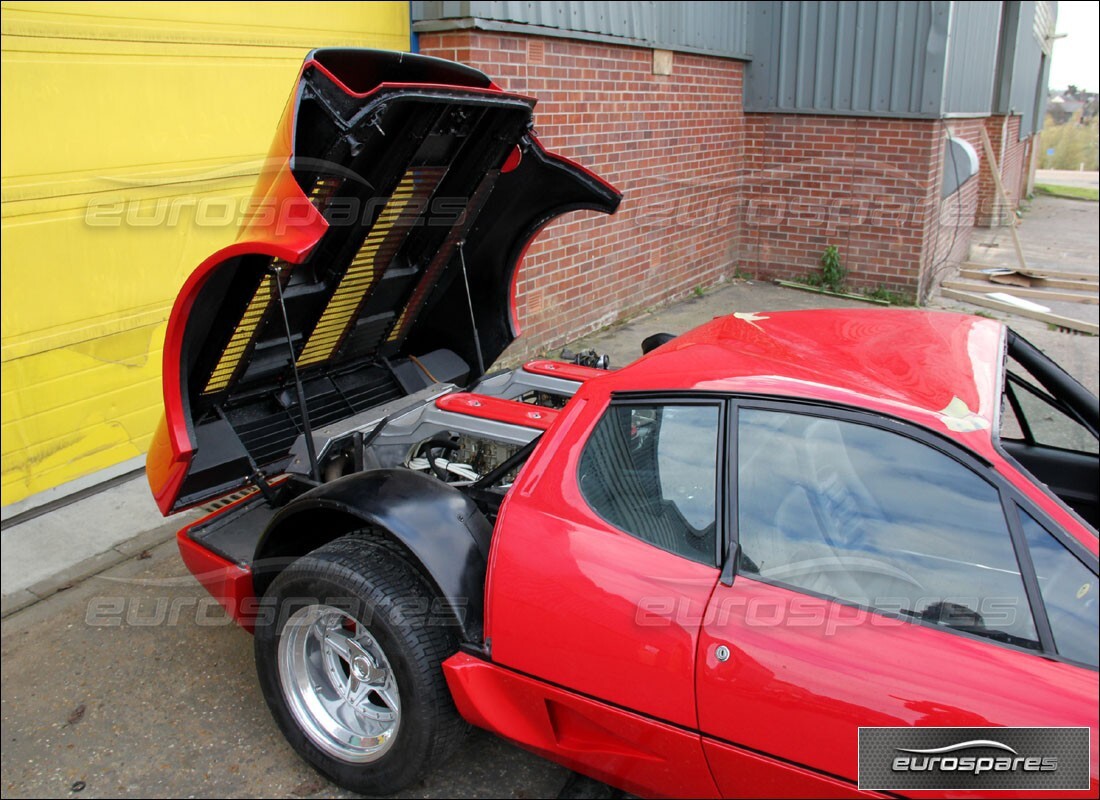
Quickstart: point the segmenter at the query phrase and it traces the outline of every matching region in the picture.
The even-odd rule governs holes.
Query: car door
[[[980,464],[944,441],[898,423],[852,412],[834,412],[804,405],[745,402],[736,409],[734,527],[736,563],[714,591],[700,637],[697,670],[699,717],[707,758],[724,795],[850,796],[856,793],[858,728],[880,726],[1075,726],[1092,728],[1091,775],[1097,773],[1096,560],[1085,549],[1057,534],[1037,509],[1016,498]]]
[[[638,791],[710,796],[715,792],[699,741],[695,699],[694,668],[699,629],[709,596],[718,579],[721,499],[719,473],[724,434],[724,412],[721,400],[682,398],[617,399],[608,406],[579,397],[556,430],[557,440],[534,454],[504,504],[495,529],[487,598],[487,629],[494,663],[597,702],[561,710],[549,696],[536,713],[547,712],[548,743],[535,743],[585,767]],[[626,719],[645,733],[624,734]]]

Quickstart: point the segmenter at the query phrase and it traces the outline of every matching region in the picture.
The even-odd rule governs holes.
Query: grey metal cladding
[[[988,114],[992,107],[995,76],[1001,32],[1001,3],[994,0],[953,2],[950,35],[950,43],[947,61],[947,78],[944,88],[944,114]]]
[[[1015,113],[1021,115],[1021,136],[1029,136],[1041,127],[1045,98],[1050,42],[1040,32],[1051,29],[1058,4],[1044,0],[1003,1],[993,0],[750,0],[735,2],[527,2],[521,1],[412,2],[414,30],[438,30],[450,27],[482,27],[713,54],[747,60],[744,96],[745,111],[901,117],[933,119],[955,114]]]
[[[744,59],[750,57],[747,19],[748,1],[721,2],[522,2],[484,0],[480,2],[412,2],[413,29],[424,29],[424,24],[467,19],[482,27],[509,26],[533,26],[545,29],[619,39],[629,43],[665,49],[683,50]]]
[[[448,0],[413,0],[410,5],[411,16],[414,21],[464,18],[469,16],[470,2],[456,2]]]
[[[1048,50],[1052,40],[1044,38],[1053,33],[1057,3],[1024,2],[1006,4],[999,63],[1001,67],[995,89],[993,108],[994,113],[1022,115],[1020,138],[1030,136],[1041,128],[1045,110],[1050,58],[1044,54],[1044,44]],[[1043,23],[1047,29],[1042,40],[1036,30],[1037,22]]]
[[[746,70],[745,110],[920,117],[937,117],[941,114],[951,3],[945,1],[899,2],[796,2],[778,0],[751,3],[749,16],[755,55]]]

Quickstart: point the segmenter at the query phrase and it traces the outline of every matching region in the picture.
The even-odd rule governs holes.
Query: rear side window
[[[1097,576],[1058,541],[1030,515],[1021,510],[1020,517],[1058,653],[1064,657],[1096,667],[1100,658],[1098,651],[1098,627],[1100,623]]]
[[[966,466],[922,442],[879,428],[844,421],[776,411],[743,409],[739,413],[738,446],[738,535],[742,555],[738,570],[796,588],[1025,647],[1040,647],[998,491]]]
[[[716,564],[717,463],[720,410],[718,405],[633,404],[611,406],[594,429],[581,457],[578,478],[581,490],[590,507],[613,526],[671,553],[712,565]]]
[[[1002,439],[1059,448],[1077,452],[1097,454],[1100,448],[1097,440],[1065,406],[1040,386],[1023,365],[1009,356],[1006,365],[1007,370],[1002,407],[1000,435]]]

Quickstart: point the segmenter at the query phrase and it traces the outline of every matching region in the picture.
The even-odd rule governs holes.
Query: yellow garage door
[[[192,268],[208,254],[234,240],[240,213],[306,50],[322,45],[409,49],[408,3],[337,2],[147,3],[110,2],[2,3],[2,499],[6,514],[28,506],[27,498],[53,487],[74,487],[111,468],[139,463],[160,413],[160,360],[165,324],[174,296]]]

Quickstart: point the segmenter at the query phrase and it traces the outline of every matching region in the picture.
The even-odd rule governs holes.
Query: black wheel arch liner
[[[368,471],[346,476],[308,491],[279,510],[258,540],[252,566],[254,593],[261,598],[277,575],[293,560],[347,533],[366,527],[400,546],[411,563],[433,584],[441,599],[454,611],[464,640],[479,644],[482,637],[485,582],[492,526],[474,503],[457,489],[423,473],[397,468]]]

